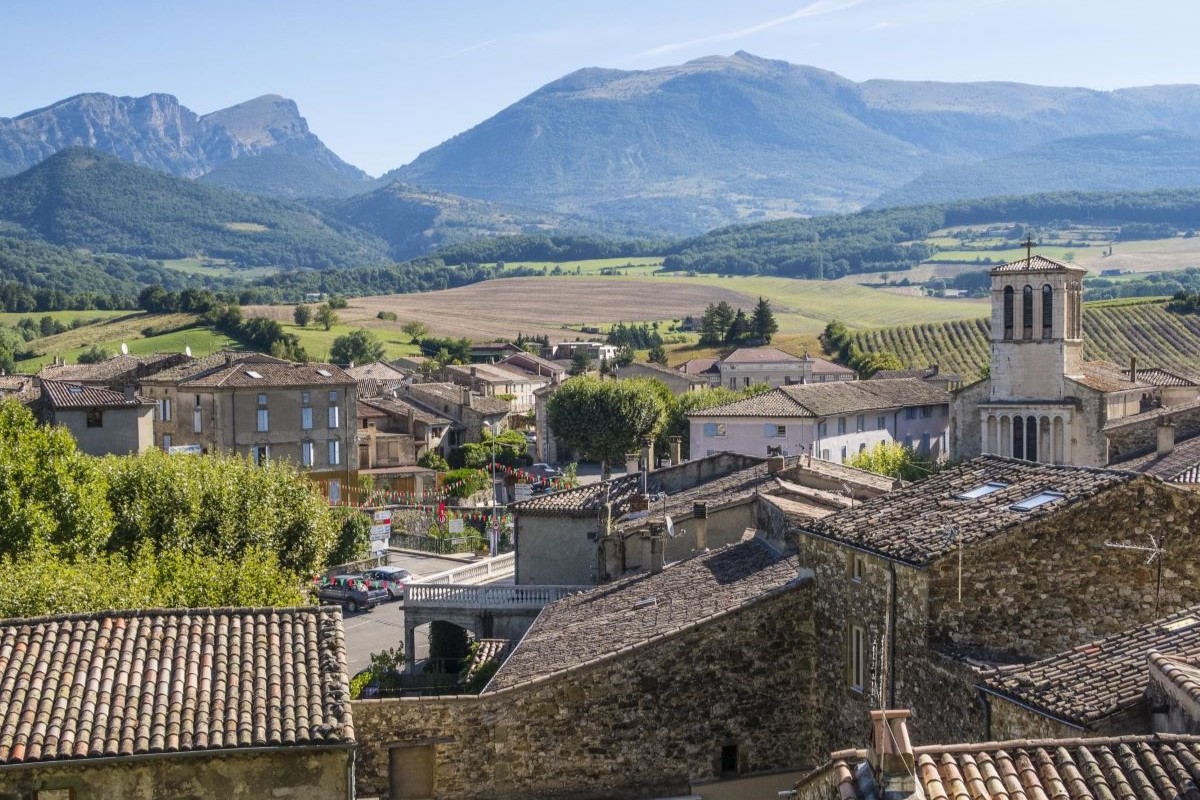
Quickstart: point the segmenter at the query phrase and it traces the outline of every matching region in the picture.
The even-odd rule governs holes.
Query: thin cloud
[[[896,23],[888,21],[880,21],[866,29],[866,32],[871,32],[896,27]]]
[[[433,63],[443,61],[457,57],[473,51],[481,49],[497,42],[499,40],[494,38],[489,40],[473,45],[445,54],[433,60]]]
[[[657,56],[702,45],[733,40],[759,33],[779,26],[805,18],[837,13],[861,4],[864,0],[816,0],[790,14],[744,28],[681,42],[668,43],[639,53],[636,57],[640,58]]]

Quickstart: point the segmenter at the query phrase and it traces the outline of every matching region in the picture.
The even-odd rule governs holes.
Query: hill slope
[[[649,71],[581,70],[545,86],[473,128],[428,151],[386,177],[468,196],[636,221],[679,232],[694,232],[739,219],[854,209],[926,172],[946,166],[997,157],[1065,138],[1161,128],[1200,134],[1200,86],[1171,86],[1109,92],[1000,83],[947,84],[894,81],[853,82],[830,72],[737,53]]]
[[[198,255],[231,260],[247,266],[336,267],[373,262],[384,256],[384,244],[346,224],[329,219],[307,207],[203,185],[123,162],[115,157],[83,148],[67,148],[20,175],[0,180],[0,219],[51,243],[103,252],[167,259]]]
[[[1126,365],[1131,356],[1137,356],[1140,365],[1195,371],[1200,368],[1200,315],[1175,314],[1167,311],[1165,302],[1135,302],[1084,306],[1083,322],[1086,358],[1107,360]],[[863,351],[885,350],[895,353],[907,367],[914,368],[937,364],[944,370],[959,372],[969,382],[979,375],[990,361],[987,320],[938,323],[860,331],[853,334],[854,343]]]
[[[293,169],[290,183],[277,176],[255,183],[257,172],[232,170],[233,178],[219,173],[214,182],[238,182],[238,189],[282,196],[328,196],[343,197],[367,187],[370,179],[361,171],[343,162],[311,133],[293,101],[269,94],[201,117],[168,94],[153,94],[138,98],[92,93],[78,95],[10,119],[0,117],[0,175],[16,174],[69,147],[84,146],[111,154],[125,161],[183,177],[196,178],[242,159],[281,153],[305,163],[305,170]]]

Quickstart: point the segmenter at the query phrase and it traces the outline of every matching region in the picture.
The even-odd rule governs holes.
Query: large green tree
[[[350,333],[337,337],[331,346],[330,357],[334,363],[343,365],[352,363],[361,364],[382,360],[385,354],[384,344],[375,333],[367,329],[359,328]]]
[[[549,399],[547,411],[551,429],[576,450],[601,462],[603,474],[607,477],[611,464],[622,459],[625,454],[639,449],[645,439],[655,437],[664,424],[666,408],[661,392],[648,380],[603,381],[589,376],[570,378]]]
[[[779,327],[769,301],[760,296],[750,319],[750,327],[753,336],[768,345],[778,331]]]

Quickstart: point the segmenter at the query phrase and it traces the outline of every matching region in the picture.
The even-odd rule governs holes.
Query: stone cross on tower
[[[1031,233],[1027,233],[1027,240],[1023,243],[1027,249],[1027,262],[1031,261],[1032,253],[1032,248],[1034,244]]]

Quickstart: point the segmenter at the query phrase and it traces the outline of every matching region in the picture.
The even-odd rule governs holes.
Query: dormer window
[[[977,499],[991,494],[1007,487],[1006,483],[995,481],[982,484],[955,496],[959,499],[968,500]]]
[[[1063,498],[1064,494],[1060,492],[1052,490],[1045,490],[1014,504],[1010,508],[1015,511],[1030,511],[1047,504]]]

